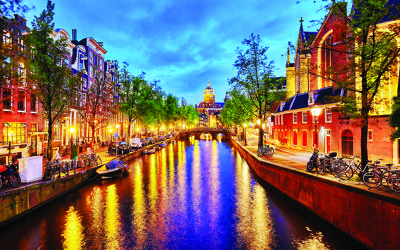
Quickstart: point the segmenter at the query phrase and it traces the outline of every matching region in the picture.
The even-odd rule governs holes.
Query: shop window
[[[3,137],[7,143],[8,142],[11,141],[13,144],[18,143],[26,143],[26,137],[27,127],[25,123],[8,123],[9,125],[10,126],[6,128],[8,129],[3,129]]]

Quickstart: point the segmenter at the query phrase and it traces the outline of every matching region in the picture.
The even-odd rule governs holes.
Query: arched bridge
[[[177,136],[181,139],[187,139],[191,136],[195,136],[196,139],[200,139],[201,134],[210,134],[213,140],[216,139],[219,134],[223,134],[225,136],[226,140],[229,139],[230,139],[231,135],[230,131],[228,129],[222,128],[210,128],[198,127],[200,128],[195,128],[191,129],[183,130],[179,132],[179,136]]]

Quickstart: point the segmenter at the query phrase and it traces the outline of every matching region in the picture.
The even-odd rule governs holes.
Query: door
[[[331,130],[328,129],[324,131],[326,131],[326,153],[330,153],[331,151]]]
[[[343,155],[352,156],[353,154],[353,136],[351,131],[349,130],[344,130],[342,134],[342,153]]]
[[[31,151],[32,149],[31,155],[33,156],[37,156],[37,135],[33,135],[31,138]]]

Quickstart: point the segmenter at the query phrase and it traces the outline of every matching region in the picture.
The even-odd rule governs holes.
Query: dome
[[[210,84],[210,81],[208,81],[208,84],[204,92],[204,94],[213,95],[215,95],[214,91]]]

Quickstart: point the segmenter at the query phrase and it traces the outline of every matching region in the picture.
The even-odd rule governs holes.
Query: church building
[[[219,119],[221,111],[225,103],[223,102],[215,102],[215,94],[214,90],[211,86],[210,82],[209,80],[207,86],[204,92],[204,101],[203,101],[199,103],[201,104],[197,105],[196,109],[199,114],[199,126],[202,127],[217,127],[221,125],[220,119]]]

